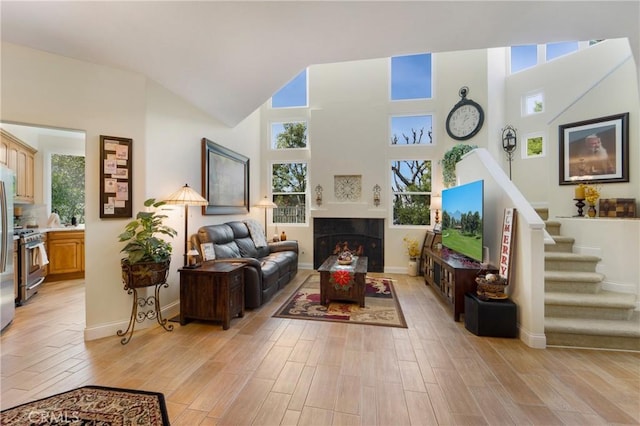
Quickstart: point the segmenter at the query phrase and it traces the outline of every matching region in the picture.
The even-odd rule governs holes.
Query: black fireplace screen
[[[350,218],[314,218],[314,269],[318,269],[328,257],[346,248],[356,255],[368,256],[368,271],[375,272],[384,272],[384,219]]]

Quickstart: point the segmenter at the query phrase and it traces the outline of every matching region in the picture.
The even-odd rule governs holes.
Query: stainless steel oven
[[[27,229],[17,232],[19,236],[18,243],[18,259],[19,277],[17,305],[21,305],[38,292],[39,287],[44,281],[44,268],[48,261],[46,252],[43,241],[43,235],[38,231],[31,229]]]

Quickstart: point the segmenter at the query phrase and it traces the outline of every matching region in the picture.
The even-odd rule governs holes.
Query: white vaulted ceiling
[[[373,2],[301,1],[276,2],[160,1],[101,2],[85,1],[56,2],[4,1],[0,3],[2,40],[69,57],[137,72],[147,76],[229,126],[234,126],[261,105],[278,89],[308,65],[422,52],[438,52],[556,41],[628,37],[636,60],[638,59],[640,9],[638,1],[537,1],[406,1]]]

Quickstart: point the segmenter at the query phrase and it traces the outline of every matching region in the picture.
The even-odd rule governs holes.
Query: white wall
[[[186,182],[199,189],[199,174],[201,159],[199,148],[200,138],[207,137],[221,144],[256,156],[257,120],[254,114],[234,129],[228,129],[144,77],[133,73],[70,59],[2,42],[2,114],[0,120],[82,130],[86,131],[86,222],[85,241],[86,323],[85,338],[90,339],[115,335],[116,329],[125,328],[130,314],[131,298],[122,288],[119,262],[121,245],[116,239],[129,219],[99,219],[99,135],[133,138],[133,214],[143,208],[144,199],[151,197],[161,198],[176,190]],[[169,291],[161,291],[162,305],[175,308],[177,301],[177,267],[182,264],[183,231],[175,241]],[[219,223],[230,217],[202,216],[192,208],[191,230],[203,223]],[[171,223],[178,229],[184,229],[180,213],[172,212]],[[260,176],[258,161],[251,164],[253,176]]]
[[[390,102],[389,85],[390,60],[386,58],[361,61],[315,65],[308,68],[309,108],[283,109],[271,109],[267,103],[261,108],[263,181],[269,185],[271,162],[298,157],[309,162],[309,193],[312,206],[311,217],[352,217],[385,218],[385,272],[406,272],[408,257],[402,239],[408,235],[416,238],[421,242],[427,227],[393,227],[392,220],[390,161],[394,159],[432,159],[433,193],[442,191],[442,172],[438,161],[456,142],[449,138],[444,127],[444,121],[451,108],[459,101],[458,91],[463,86],[469,86],[469,97],[488,109],[487,78],[487,50],[474,50],[461,52],[433,54],[433,98],[425,100]],[[433,146],[391,146],[389,125],[391,114],[433,114]],[[269,149],[269,135],[270,121],[307,119],[309,123],[309,149],[304,152],[276,152]],[[360,201],[347,203],[335,200],[334,189],[334,175],[362,175],[362,197]],[[313,264],[312,241],[312,219],[307,226],[293,225],[278,225],[279,230],[285,229],[288,237],[301,241],[301,263],[309,268]],[[480,132],[469,143],[487,147],[491,125],[485,124]],[[376,208],[373,203],[373,187],[377,184],[382,187],[381,204]],[[322,206],[316,206],[314,189],[319,183],[324,188]]]
[[[559,185],[559,147],[558,126],[564,124],[629,112],[629,183],[610,183],[602,185],[601,197],[606,198],[635,198],[640,202],[640,176],[637,172],[640,168],[640,148],[637,143],[640,133],[640,99],[636,77],[637,70],[627,39],[615,39],[602,42],[576,54],[566,56],[528,70],[507,77],[506,120],[517,128],[520,137],[530,133],[543,132],[547,138],[547,153],[545,157],[532,159],[522,159],[520,149],[516,153],[516,157],[513,163],[513,180],[531,203],[548,205],[550,216],[571,216],[576,214],[573,198],[575,188],[571,185]],[[545,98],[545,112],[524,117],[521,114],[521,95],[543,90]]]

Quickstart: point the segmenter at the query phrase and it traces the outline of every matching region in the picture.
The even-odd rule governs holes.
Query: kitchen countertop
[[[42,232],[40,233],[56,232],[79,231],[84,231],[85,229],[85,225],[83,224],[79,224],[81,225],[64,227],[46,228],[30,228],[35,231]],[[18,240],[19,238],[20,237],[14,234],[13,236],[13,240]]]
[[[55,232],[76,231],[84,231],[85,229],[85,225],[83,224],[79,224],[81,225],[73,226],[62,227],[48,228],[36,228],[41,232]]]

